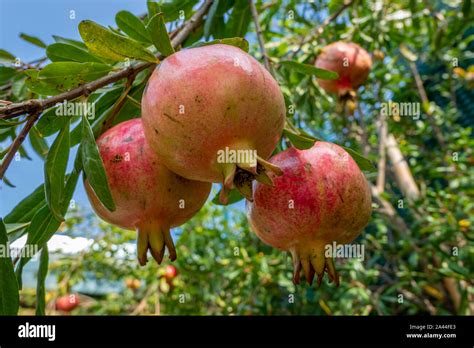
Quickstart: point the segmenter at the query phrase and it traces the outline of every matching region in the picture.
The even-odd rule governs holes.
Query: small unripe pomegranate
[[[341,98],[348,94],[354,94],[358,87],[366,81],[372,65],[372,61],[370,56],[365,50],[355,43],[338,41],[324,47],[314,63],[316,67],[336,72],[339,74],[339,78],[335,80],[326,80],[318,79],[319,84],[326,92],[338,94]]]
[[[167,265],[165,268],[165,270],[164,277],[169,281],[176,277],[177,273],[177,271],[175,267],[171,265]]]
[[[80,303],[79,296],[75,294],[69,294],[60,297],[56,299],[56,309],[65,312],[70,312],[77,307]]]
[[[247,198],[252,199],[250,179],[268,182],[267,170],[280,173],[279,169],[265,161],[274,150],[281,136],[286,114],[284,99],[277,82],[261,64],[243,50],[233,46],[218,44],[202,47],[182,50],[166,58],[156,69],[150,78],[142,99],[142,116],[146,136],[151,146],[170,170],[188,179],[209,182],[223,183],[221,201],[226,204],[228,191],[235,186]]]
[[[318,276],[319,285],[326,270],[331,280],[338,285],[339,280],[332,257],[326,253],[327,246],[350,243],[359,235],[368,222],[371,214],[371,194],[367,181],[355,162],[345,150],[337,145],[325,142],[316,142],[312,148],[305,150],[291,148],[272,157],[270,162],[280,167],[285,174],[274,179],[274,187],[262,185],[258,183],[254,184],[254,202],[247,205],[249,222],[252,229],[263,242],[279,249],[291,252],[293,258],[294,270],[293,282],[299,284],[301,268],[307,280],[311,285],[315,272]]]
[[[144,265],[147,261],[147,252],[149,248],[154,260],[161,264],[166,246],[171,260],[176,259],[176,251],[170,233],[170,228],[183,224],[196,214],[205,202],[210,192],[211,184],[188,180],[172,172],[165,167],[161,160],[146,142],[141,119],[133,119],[116,125],[100,136],[97,143],[104,165],[111,191],[116,207],[114,212],[108,211],[100,202],[86,179],[85,186],[89,199],[94,210],[101,218],[110,223],[125,229],[134,229],[138,230],[137,249],[139,264]]]
[[[125,281],[125,283],[126,287],[132,290],[136,290],[136,289],[140,288],[141,284],[140,280],[132,278],[127,278]]]

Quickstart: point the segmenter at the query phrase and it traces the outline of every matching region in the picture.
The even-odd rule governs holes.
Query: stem
[[[258,13],[254,3],[253,0],[249,0],[249,4],[252,15],[256,30],[256,33],[261,53],[264,61],[264,65],[268,71],[274,75],[272,71],[272,67],[270,65],[269,59],[265,49],[263,37],[261,28],[259,22],[258,17]]]
[[[40,112],[37,112],[28,119],[25,125],[19,134],[15,139],[0,166],[0,180],[4,178],[4,175],[12,160],[15,154],[25,139],[28,133],[40,115]]]

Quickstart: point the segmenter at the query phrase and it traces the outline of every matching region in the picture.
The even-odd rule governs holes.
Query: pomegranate
[[[156,69],[150,78],[142,99],[142,115],[145,133],[150,145],[157,153],[169,169],[186,178],[199,181],[223,183],[220,197],[223,204],[227,203],[227,193],[235,186],[247,199],[252,199],[250,180],[255,179],[265,183],[269,181],[268,171],[281,174],[280,170],[266,161],[274,150],[281,136],[286,114],[284,99],[277,83],[268,71],[252,57],[237,47],[221,44],[182,50],[168,57]]]
[[[176,259],[176,253],[169,229],[184,223],[197,213],[205,202],[210,192],[211,184],[184,179],[169,170],[163,165],[161,160],[149,146],[145,139],[141,119],[133,119],[119,124],[102,134],[97,141],[98,146],[104,165],[113,198],[117,209],[113,212],[108,211],[100,202],[86,179],[85,186],[89,199],[96,213],[107,222],[126,229],[138,229],[137,248],[138,258],[140,265],[146,264],[148,248],[155,260],[161,264],[166,246],[171,260]]]
[[[337,72],[339,74],[339,78],[335,80],[326,80],[318,79],[319,85],[328,92],[338,94],[340,98],[349,97],[354,98],[356,89],[365,82],[371,69],[372,63],[371,57],[365,50],[355,43],[338,41],[323,48],[315,63],[316,67]]]
[[[175,267],[171,265],[167,265],[165,268],[165,270],[164,277],[169,281],[176,277],[177,273],[177,271]]]
[[[75,294],[69,294],[60,297],[56,299],[56,309],[65,312],[70,312],[77,307],[80,303],[79,296]]]
[[[125,279],[125,286],[130,289],[135,290],[139,288],[140,288],[141,284],[140,280],[132,278],[129,278]]]
[[[367,181],[355,162],[345,150],[337,145],[325,142],[316,142],[312,148],[305,150],[290,148],[274,156],[270,161],[281,168],[285,174],[274,179],[274,187],[254,184],[254,202],[247,204],[249,222],[252,229],[263,242],[279,249],[288,251],[292,254],[294,269],[293,280],[295,284],[300,283],[300,271],[303,270],[307,282],[311,284],[316,272],[319,285],[326,270],[331,280],[339,286],[339,280],[332,257],[326,253],[328,246],[350,243],[359,235],[368,222],[371,214],[371,194]]]

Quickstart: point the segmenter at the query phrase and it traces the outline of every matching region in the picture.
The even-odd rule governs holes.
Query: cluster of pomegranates
[[[324,246],[329,243],[349,243],[357,237],[368,222],[371,211],[370,193],[367,181],[357,165],[344,149],[332,143],[318,142],[309,150],[299,150],[292,147],[270,158],[280,140],[285,121],[286,112],[284,99],[277,82],[269,72],[251,56],[237,47],[219,44],[182,50],[166,58],[152,73],[142,98],[142,117],[118,124],[100,136],[97,142],[116,207],[116,211],[109,211],[101,203],[85,177],[85,187],[93,208],[100,217],[117,226],[138,231],[137,251],[139,263],[145,265],[148,253],[160,264],[167,248],[170,260],[177,258],[169,228],[181,225],[193,217],[207,200],[212,183],[221,183],[220,201],[226,204],[230,190],[237,189],[248,201],[247,207],[250,226],[262,241],[279,249],[291,252],[294,262],[294,282],[298,284],[301,270],[310,284],[316,273],[320,283],[325,270],[337,285],[339,281],[332,258],[324,255]],[[323,89],[343,95],[363,83],[368,74],[367,53],[355,44],[336,43],[327,47],[317,61],[316,66],[339,72],[339,80],[319,81]],[[348,69],[342,61],[347,58],[349,62]]]

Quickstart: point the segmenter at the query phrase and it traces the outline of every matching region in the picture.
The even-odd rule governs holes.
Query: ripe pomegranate
[[[113,212],[108,211],[100,202],[86,179],[85,186],[89,199],[95,211],[101,218],[110,223],[126,229],[138,229],[137,248],[138,258],[140,265],[146,264],[148,248],[156,262],[161,263],[166,245],[171,260],[176,259],[176,253],[169,229],[184,223],[197,213],[205,202],[212,186],[208,183],[187,180],[170,171],[163,165],[161,160],[149,146],[145,139],[141,119],[133,119],[116,125],[100,136],[97,143],[104,165],[113,198],[117,209]]]
[[[316,142],[312,148],[305,150],[290,148],[272,157],[270,162],[280,167],[285,172],[282,176],[274,179],[274,188],[256,183],[254,189],[254,202],[247,205],[250,227],[264,243],[279,249],[291,252],[294,266],[293,280],[295,284],[300,283],[300,272],[302,268],[307,281],[311,285],[315,272],[318,276],[318,284],[320,284],[325,271],[329,274],[330,279],[339,285],[339,279],[332,258],[325,253],[326,245],[351,243],[368,223],[371,213],[371,194],[367,181],[355,162],[345,150],[337,145],[325,142]]]
[[[277,83],[268,71],[252,57],[237,47],[221,44],[182,50],[168,57],[156,69],[150,78],[142,99],[142,117],[146,136],[151,146],[157,153],[169,169],[186,178],[199,181],[224,183],[221,192],[221,201],[226,204],[228,191],[235,185],[246,198],[252,199],[251,180],[255,179],[264,182],[269,182],[268,171],[281,174],[279,169],[265,161],[274,150],[281,136],[286,114],[284,99]]]
[[[326,80],[318,79],[319,85],[328,92],[337,94],[342,98],[349,96],[353,98],[358,87],[366,81],[372,65],[372,61],[370,56],[365,50],[355,43],[338,41],[323,48],[315,63],[316,67],[337,72],[339,74],[339,78],[335,80]]]
[[[76,308],[80,303],[79,296],[75,294],[69,294],[60,297],[56,299],[56,309],[65,312],[69,312]]]
[[[164,277],[169,281],[176,277],[177,273],[177,271],[175,267],[171,265],[167,265],[165,268],[165,270]]]

